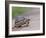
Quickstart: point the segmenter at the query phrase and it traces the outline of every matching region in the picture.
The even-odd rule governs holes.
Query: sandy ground
[[[30,10],[27,13],[26,15],[21,15],[24,16],[30,19],[30,22],[28,27],[15,28],[13,29],[14,31],[32,31],[32,30],[39,30],[40,29],[40,9],[39,8],[32,8],[31,12]],[[14,20],[13,20],[13,23],[14,23]],[[27,15],[27,14],[29,14]],[[28,16],[28,17],[27,16]],[[14,25],[13,25],[14,26]]]

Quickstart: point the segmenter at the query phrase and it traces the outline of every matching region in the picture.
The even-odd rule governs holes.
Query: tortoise
[[[28,26],[29,24],[30,19],[24,18],[26,17],[18,16],[20,17],[16,17],[15,23],[15,27],[19,27],[17,28],[24,26]]]

